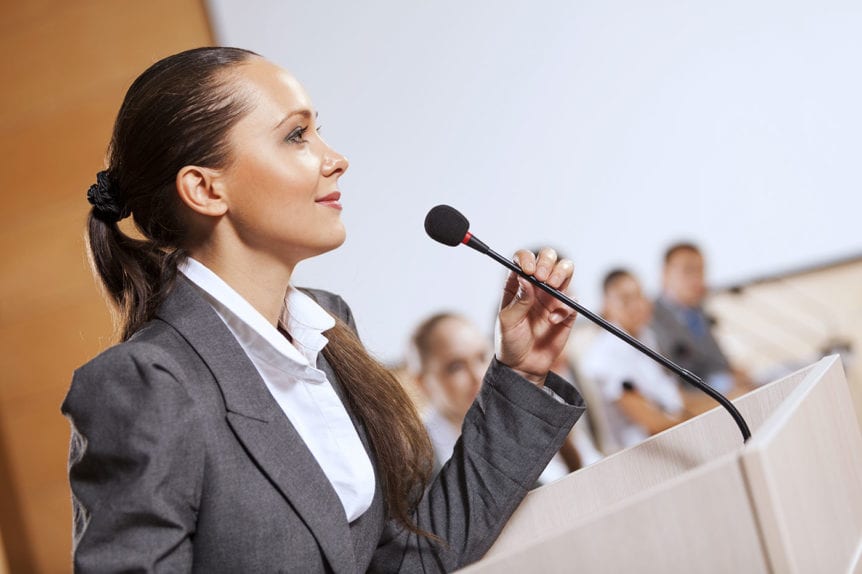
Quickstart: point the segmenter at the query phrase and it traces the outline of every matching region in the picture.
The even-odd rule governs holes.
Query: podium
[[[459,572],[466,574],[539,572],[546,573],[602,572],[617,573],[862,573],[862,436],[840,360],[829,356],[807,368],[751,392],[733,401],[751,427],[752,437],[745,445],[729,413],[719,407],[528,494],[484,558]]]

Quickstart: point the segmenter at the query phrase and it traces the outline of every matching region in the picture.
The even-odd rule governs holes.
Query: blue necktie
[[[707,334],[707,327],[705,318],[698,308],[688,308],[684,310],[685,324],[689,331],[696,337],[701,338]]]

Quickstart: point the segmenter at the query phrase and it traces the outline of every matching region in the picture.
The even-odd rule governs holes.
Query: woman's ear
[[[176,186],[179,197],[193,211],[202,215],[211,216],[221,216],[227,212],[228,204],[217,182],[218,178],[218,172],[212,169],[195,166],[186,166],[179,170],[176,179]]]

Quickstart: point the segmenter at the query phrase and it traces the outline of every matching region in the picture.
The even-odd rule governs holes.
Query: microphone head
[[[457,246],[463,241],[469,230],[469,222],[466,217],[453,207],[446,205],[438,205],[431,209],[426,216],[424,225],[427,233],[434,240],[449,246]]]

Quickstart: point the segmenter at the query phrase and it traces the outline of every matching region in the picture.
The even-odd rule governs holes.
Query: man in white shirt
[[[675,380],[657,363],[606,331],[602,331],[585,354],[580,371],[598,386],[607,405],[607,412],[612,435],[620,449],[634,445],[651,435],[671,427],[685,418],[684,402]],[[607,274],[603,286],[604,296],[603,313],[605,318],[649,346],[655,348],[655,338],[648,326],[653,308],[644,295],[636,278],[629,271],[618,269]]]

